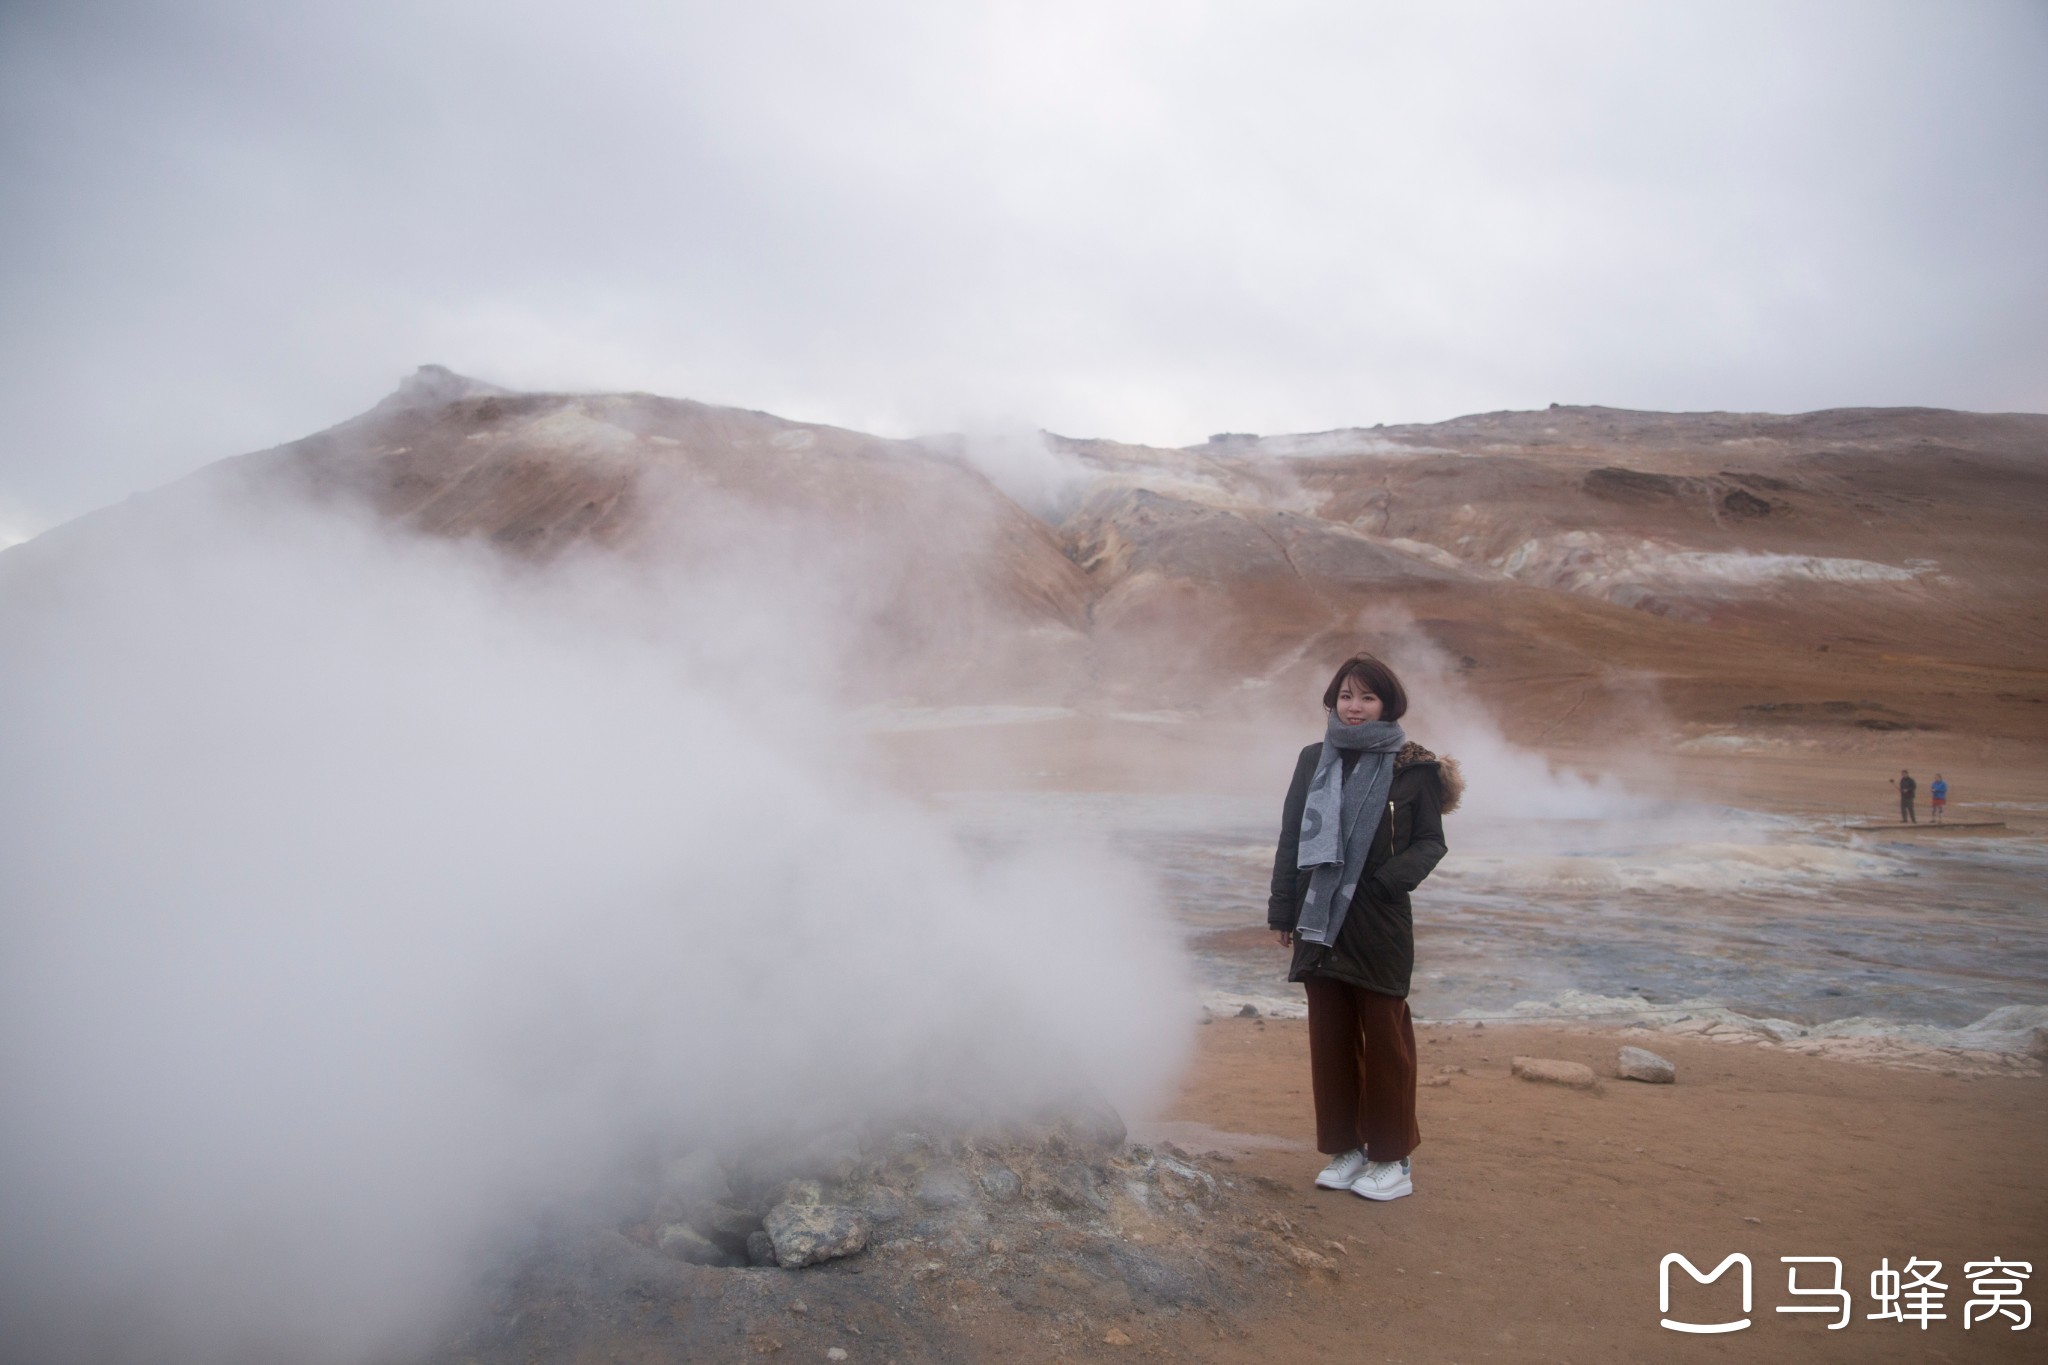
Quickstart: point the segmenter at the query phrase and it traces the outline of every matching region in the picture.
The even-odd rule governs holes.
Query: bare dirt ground
[[[1279,1203],[1309,1245],[1346,1247],[1335,1282],[1302,1281],[1293,1295],[1210,1340],[1128,1326],[1136,1352],[1201,1361],[1628,1361],[1661,1360],[1974,1361],[2038,1359],[2041,1326],[1962,1325],[1963,1263],[1993,1258],[2048,1263],[2048,1079],[1970,1080],[1825,1061],[1758,1048],[1660,1039],[1650,1045],[1677,1065],[1677,1084],[1657,1086],[1613,1079],[1616,1035],[1566,1029],[1429,1027],[1419,1030],[1423,1086],[1412,1198],[1381,1204],[1310,1187],[1322,1159],[1310,1150],[1242,1150],[1233,1167],[1296,1189]],[[1227,1019],[1203,1029],[1198,1060],[1169,1116],[1230,1131],[1302,1141],[1313,1132],[1302,1022]],[[1658,1263],[1667,1252],[1683,1252],[1704,1271],[1738,1250],[1756,1267],[1751,1328],[1719,1338],[1681,1336],[1658,1325]],[[1870,1319],[1869,1272],[1916,1256],[1943,1262],[1949,1318],[1929,1327]],[[1786,1254],[1839,1256],[1857,1316],[1845,1330],[1828,1331],[1821,1315],[1786,1315]],[[1517,1053],[1582,1061],[1606,1076],[1592,1093],[1524,1081],[1509,1074]],[[1719,1321],[1726,1282],[1695,1289],[1680,1271],[1672,1313]]]

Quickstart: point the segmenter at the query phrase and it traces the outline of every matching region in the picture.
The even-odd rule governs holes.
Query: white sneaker
[[[1364,1149],[1360,1148],[1336,1155],[1314,1181],[1317,1187],[1335,1190],[1349,1188],[1369,1164]]]
[[[1365,1161],[1362,1169],[1350,1186],[1352,1192],[1364,1198],[1382,1201],[1397,1199],[1413,1193],[1409,1159],[1403,1158],[1394,1162]]]

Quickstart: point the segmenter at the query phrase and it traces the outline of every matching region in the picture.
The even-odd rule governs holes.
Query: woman
[[[1406,740],[1397,722],[1407,709],[1406,693],[1388,665],[1364,652],[1344,662],[1325,691],[1326,734],[1301,752],[1285,801],[1269,899],[1269,926],[1294,949],[1289,980],[1303,982],[1307,996],[1312,1078],[1319,1150],[1333,1158],[1314,1183],[1383,1201],[1412,1194],[1409,1154],[1420,1141],[1415,1119],[1416,1051],[1407,997],[1414,954],[1410,894],[1446,853],[1440,816],[1456,807],[1464,785],[1455,763]]]

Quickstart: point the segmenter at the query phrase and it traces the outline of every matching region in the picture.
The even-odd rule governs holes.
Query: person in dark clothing
[[[1903,769],[1895,784],[1898,789],[1900,800],[1900,819],[1902,823],[1917,823],[1917,817],[1914,806],[1917,784],[1908,771]]]
[[[1314,1183],[1382,1201],[1412,1194],[1410,1154],[1421,1140],[1415,1117],[1416,1053],[1408,996],[1413,960],[1411,892],[1447,852],[1440,816],[1456,807],[1464,786],[1455,761],[1406,740],[1397,723],[1407,708],[1406,693],[1388,665],[1367,653],[1345,661],[1325,691],[1325,739],[1302,749],[1284,802],[1268,905],[1268,925],[1293,952],[1288,979],[1302,983],[1307,994],[1311,1072],[1319,1150],[1333,1158]]]

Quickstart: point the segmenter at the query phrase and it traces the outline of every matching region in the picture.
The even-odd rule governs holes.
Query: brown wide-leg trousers
[[[1307,976],[1306,986],[1313,1090],[1319,1151],[1334,1155],[1363,1146],[1372,1161],[1395,1161],[1407,1156],[1421,1141],[1416,1121],[1417,1061],[1412,1019],[1406,999],[1383,994],[1327,977]]]

